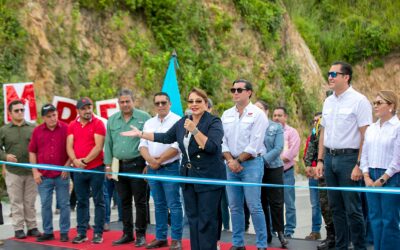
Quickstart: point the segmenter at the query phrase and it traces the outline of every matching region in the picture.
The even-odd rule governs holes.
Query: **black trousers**
[[[184,189],[182,190],[185,204],[185,211],[187,215],[190,229],[190,238],[191,250],[217,250],[218,226],[218,207],[220,207],[220,202],[223,189],[219,189],[205,192],[195,192],[193,184],[186,184]]]
[[[2,205],[0,201],[0,225],[4,224],[4,222],[2,210]]]
[[[118,182],[116,182],[116,187],[121,200],[122,208],[122,214],[123,230],[124,234],[133,235],[133,219],[132,202],[134,198],[136,212],[135,227],[136,235],[144,236],[146,233],[148,213],[148,206],[147,202],[148,192],[148,184],[143,180],[145,179],[132,178],[120,176]],[[145,162],[143,158],[143,160],[139,160],[128,164],[120,165],[120,173],[130,173],[141,174],[145,166]]]
[[[272,220],[272,226],[274,231],[279,232],[284,232],[284,219],[283,215],[284,195],[283,188],[271,187],[262,187],[261,192],[261,201],[265,216],[268,236],[271,234],[271,218]],[[283,166],[278,168],[264,168],[264,174],[263,178],[262,183],[275,184],[283,184]]]

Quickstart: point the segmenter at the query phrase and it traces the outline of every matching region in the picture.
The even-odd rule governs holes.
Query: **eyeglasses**
[[[160,106],[165,106],[167,103],[167,101],[160,101],[158,102],[154,102],[154,105],[158,106],[162,105]]]
[[[16,109],[12,111],[15,113],[19,113],[19,112],[23,113],[25,111],[22,107],[22,109]]]
[[[328,78],[331,77],[332,78],[336,78],[338,74],[345,75],[345,74],[341,72],[337,72],[333,71],[332,72],[328,72]]]
[[[203,102],[203,100],[199,99],[195,99],[197,100],[190,100],[186,101],[190,104],[194,104],[193,103],[199,104]]]
[[[380,100],[378,101],[371,102],[373,103],[373,106],[379,106],[383,104],[388,104],[390,103],[386,102]]]
[[[244,88],[231,88],[230,91],[233,95],[235,92],[236,92],[240,94],[241,93],[246,90],[248,89]]]

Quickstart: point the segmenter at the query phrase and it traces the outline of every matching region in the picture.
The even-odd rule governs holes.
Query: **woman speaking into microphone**
[[[183,158],[181,163],[180,174],[184,176],[200,178],[226,179],[225,167],[222,156],[222,151],[221,146],[224,133],[221,120],[207,112],[208,102],[206,93],[202,89],[194,88],[189,92],[188,99],[188,107],[193,114],[189,117],[185,117],[180,120],[165,133],[153,133],[140,131],[135,126],[129,131],[120,134],[124,136],[128,136],[139,137],[148,140],[166,144],[178,142]],[[187,215],[190,228],[190,241],[192,250],[205,249],[215,250],[217,245],[218,225],[217,215],[223,188],[224,186],[199,184],[183,184],[182,187],[185,206],[185,211]]]

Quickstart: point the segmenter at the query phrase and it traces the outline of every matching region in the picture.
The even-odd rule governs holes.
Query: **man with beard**
[[[104,171],[103,158],[103,150],[105,131],[104,123],[93,115],[93,106],[92,102],[89,98],[85,97],[78,100],[76,107],[79,115],[76,120],[72,121],[68,127],[67,146],[67,152],[75,168],[98,171]],[[73,239],[72,243],[78,244],[88,240],[86,235],[89,221],[89,200],[91,192],[95,205],[95,218],[94,235],[91,243],[100,244],[103,240],[102,236],[105,217],[105,208],[103,190],[104,175],[95,173],[79,172],[74,172],[74,182],[77,201],[77,229],[78,235]]]

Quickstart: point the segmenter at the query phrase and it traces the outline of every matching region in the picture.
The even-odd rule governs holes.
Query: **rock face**
[[[375,68],[369,72],[368,67],[368,61],[355,66],[354,69],[354,73],[355,77],[354,81],[353,86],[368,97],[369,100],[373,101],[376,97],[376,93],[381,90],[391,90],[400,95],[400,53],[394,53],[382,59],[384,63],[383,67]]]

